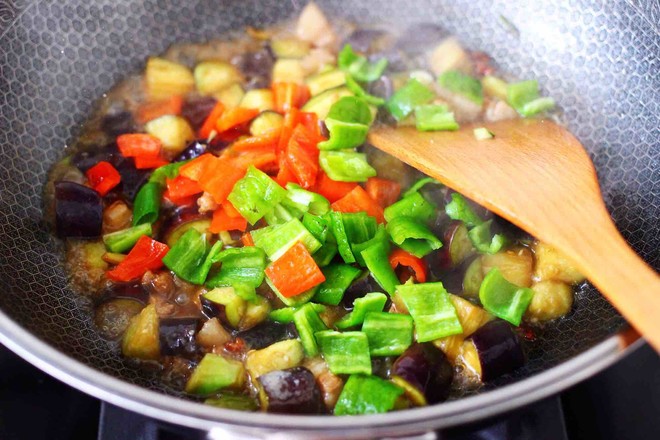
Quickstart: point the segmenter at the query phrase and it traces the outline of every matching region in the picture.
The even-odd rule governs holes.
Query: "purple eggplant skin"
[[[239,55],[232,59],[232,63],[243,73],[247,80],[246,89],[268,88],[270,86],[272,69],[275,59],[271,49],[267,45],[261,49],[254,52],[250,52]]]
[[[206,152],[208,147],[206,141],[200,140],[196,140],[189,143],[183,151],[173,159],[173,162],[180,162],[189,160],[200,156]]]
[[[345,310],[350,311],[353,309],[353,304],[356,299],[363,297],[368,293],[373,292],[385,292],[373,278],[370,273],[366,271],[352,283],[345,292],[340,303],[340,304]],[[387,310],[390,304],[388,295],[388,302],[384,309]]]
[[[300,414],[321,414],[325,410],[321,395],[314,376],[306,367],[296,367],[285,370],[278,370],[262,375],[258,379],[268,402],[261,402],[266,412],[275,413]]]
[[[376,40],[385,36],[386,35],[385,31],[376,29],[357,29],[349,35],[341,46],[342,47],[349,43],[354,51],[363,53],[369,52]]]
[[[446,400],[449,394],[454,373],[453,368],[443,352],[430,343],[418,344],[410,347],[398,357],[391,369],[391,375],[400,377],[419,390],[425,397],[428,404],[438,403]]]
[[[101,235],[102,229],[102,221],[103,207],[102,200],[98,193],[92,189],[76,183],[64,181],[60,181],[54,183],[55,189],[55,209],[56,231],[58,237],[63,238],[69,238],[69,237],[90,239],[97,238]]]
[[[184,318],[172,318],[160,319],[159,324],[159,335],[161,351],[161,355],[184,356],[189,356],[195,354],[198,349],[195,337],[200,321],[197,317],[186,317]]]
[[[270,320],[266,320],[256,326],[244,331],[238,332],[236,336],[241,338],[246,344],[248,348],[256,350],[261,349],[280,341],[297,337],[297,335],[292,335],[291,328],[288,324],[282,324]]]
[[[519,338],[512,328],[510,324],[502,320],[496,320],[488,323],[483,326],[474,333],[471,338],[474,344],[480,359],[482,374],[482,381],[486,382],[513,371],[521,367],[525,364],[525,355]]]
[[[198,97],[184,101],[181,111],[181,116],[185,118],[190,124],[194,130],[198,130],[202,125],[217,103],[216,99],[212,97]]]

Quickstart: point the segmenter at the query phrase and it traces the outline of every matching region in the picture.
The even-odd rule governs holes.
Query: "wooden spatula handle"
[[[632,250],[607,215],[600,224],[592,223],[580,231],[573,248],[573,258],[584,274],[633,325],[658,352],[660,352],[660,276]]]

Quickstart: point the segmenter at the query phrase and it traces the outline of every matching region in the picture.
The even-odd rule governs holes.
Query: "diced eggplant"
[[[242,362],[224,357],[217,354],[207,353],[195,369],[186,386],[185,391],[189,393],[200,395],[208,395],[226,388],[241,389],[245,381],[245,369]]]
[[[463,333],[441,338],[433,341],[434,345],[445,353],[450,363],[455,364],[464,340],[492,318],[484,309],[464,299],[455,295],[450,295],[450,299],[456,311],[460,322],[463,329]]]
[[[482,267],[481,258],[477,257],[470,262],[463,277],[462,286],[462,291],[464,296],[473,299],[478,299],[480,287],[484,277]]]
[[[243,339],[249,349],[260,350],[277,342],[291,338],[290,326],[287,324],[282,324],[268,320],[248,330],[239,332],[237,336]]]
[[[302,10],[297,21],[296,28],[296,35],[301,39],[309,42],[315,46],[320,47],[329,47],[338,40],[332,26],[328,21],[323,12],[314,2],[310,2]]]
[[[237,107],[240,103],[245,93],[242,86],[237,83],[229,86],[219,92],[215,93],[214,96],[216,99],[223,103],[225,109],[233,109]]]
[[[182,106],[181,115],[183,117],[188,121],[194,130],[198,130],[201,126],[217,103],[217,100],[213,97],[204,96],[186,100]]]
[[[119,191],[129,200],[133,201],[138,191],[148,179],[151,172],[151,170],[145,169],[138,169],[135,167],[133,159],[122,159],[118,164],[114,164],[121,177],[121,183],[110,193],[106,197],[106,198],[115,191]]]
[[[368,271],[366,271],[352,283],[345,292],[343,296],[340,304],[344,309],[348,311],[352,310],[355,299],[363,297],[368,293],[373,292],[385,292],[373,278]],[[384,308],[385,310],[389,309],[387,303]]]
[[[467,53],[455,37],[449,37],[440,42],[429,54],[429,64],[434,74],[439,75],[447,71],[454,70],[460,70],[471,74],[471,65],[469,57]]]
[[[104,261],[103,256],[106,251],[104,243],[100,240],[96,241],[82,241],[69,239],[66,243],[66,259],[67,273],[71,274],[70,281],[77,291],[96,298],[103,298],[103,293],[107,286],[107,280],[105,276],[105,271],[109,268],[108,263]]]
[[[174,95],[185,95],[194,88],[195,82],[192,72],[185,66],[162,58],[154,57],[150,57],[147,62],[145,72],[145,79],[149,98],[153,100],[159,100],[168,98]]]
[[[265,111],[260,114],[251,122],[250,127],[250,135],[256,136],[281,128],[283,124],[284,119],[282,115],[276,112],[272,111]]]
[[[274,99],[273,92],[269,89],[252,89],[245,93],[238,106],[242,108],[256,109],[262,112],[268,111],[274,109]]]
[[[368,93],[375,96],[388,100],[392,95],[394,91],[394,86],[392,81],[389,76],[384,75],[369,84],[368,89]]]
[[[132,317],[140,313],[144,305],[140,302],[128,299],[123,299],[117,298],[104,302],[96,307],[94,317],[95,324],[105,339],[114,340],[120,337],[126,330]]]
[[[134,119],[131,112],[123,110],[117,112],[106,114],[101,121],[101,129],[111,137],[116,137],[122,134],[135,132],[137,129]]]
[[[272,83],[283,82],[290,82],[299,84],[303,84],[304,82],[305,73],[300,60],[292,59],[279,59],[273,64]]]
[[[253,380],[255,380],[262,375],[277,370],[282,370],[299,366],[302,362],[305,356],[302,344],[298,339],[289,339],[272,344],[262,349],[249,351],[246,358],[245,365]]]
[[[272,413],[305,414],[321,414],[324,408],[320,391],[316,383],[314,375],[305,367],[295,367],[290,369],[273,371],[259,377],[257,381],[261,384],[260,397],[263,410]]]
[[[574,297],[573,290],[569,285],[561,281],[542,281],[532,285],[532,289],[534,290],[534,294],[525,315],[525,319],[532,322],[543,322],[559,318],[570,312],[573,302]]]
[[[338,69],[330,69],[332,70],[325,71],[312,75],[305,79],[305,82],[309,89],[311,96],[313,97],[327,90],[342,86],[346,84],[346,74],[342,71]]]
[[[496,320],[488,323],[476,331],[470,338],[477,352],[481,371],[481,380],[485,382],[512,372],[525,364],[525,358],[521,343],[517,335],[513,330],[510,324],[501,320]]]
[[[562,281],[569,284],[581,282],[586,278],[578,271],[568,257],[547,244],[537,241],[533,246],[536,262],[536,269],[534,275],[535,281],[540,281],[553,280]]]
[[[270,304],[268,300],[260,296],[256,296],[253,300],[247,301],[246,309],[245,313],[239,323],[238,328],[239,331],[246,331],[258,325],[266,320],[271,310]]]
[[[473,245],[468,236],[468,230],[464,223],[459,221],[452,221],[445,232],[444,239],[445,245],[448,249],[451,267],[457,267],[467,258],[474,254],[475,252]]]
[[[231,334],[222,326],[217,318],[213,318],[206,321],[202,326],[196,337],[197,343],[203,347],[209,350],[213,349],[215,347],[220,347],[231,340]]]
[[[484,276],[493,268],[498,268],[506,280],[516,285],[523,287],[530,287],[532,283],[533,257],[531,252],[528,248],[522,247],[516,247],[490,255],[482,255],[482,271]]]
[[[196,87],[200,94],[205,95],[209,95],[220,91],[233,83],[237,83],[242,80],[240,72],[232,65],[222,61],[211,60],[201,62],[196,65],[193,73]]]
[[[100,236],[102,231],[103,211],[102,199],[97,192],[90,188],[73,182],[60,181],[55,183],[55,215],[57,235],[62,238],[76,237],[79,238],[96,238]]]
[[[200,297],[202,309],[207,316],[212,317],[218,317],[220,321],[234,328],[238,328],[241,321],[245,315],[247,307],[247,301],[237,295],[232,287],[218,287],[204,294]]]
[[[189,142],[195,139],[195,135],[190,125],[187,120],[179,116],[171,115],[165,115],[152,120],[145,124],[145,129],[147,133],[158,138],[162,143],[163,151],[168,155],[175,156],[181,153],[186,147]]]
[[[271,80],[271,74],[274,62],[274,56],[267,46],[255,52],[250,52],[239,55],[232,60],[232,63],[240,70],[247,80],[247,89],[260,88],[266,88],[270,86]]]
[[[189,160],[200,156],[205,153],[206,153],[208,146],[206,142],[201,140],[194,140],[188,144],[186,148],[173,159],[173,162],[180,162]]]
[[[122,353],[127,357],[145,360],[155,360],[159,358],[160,354],[159,331],[159,319],[156,310],[155,305],[151,304],[142,309],[140,313],[132,318],[122,340]]]
[[[352,96],[352,93],[344,86],[339,86],[325,91],[311,98],[302,108],[303,111],[316,113],[320,120],[325,120],[331,107],[335,103],[341,98],[347,96]]]
[[[159,335],[161,351],[162,355],[183,356],[190,356],[197,352],[198,349],[195,336],[199,325],[199,319],[194,317],[186,318],[173,318],[161,319],[159,323]]]
[[[277,58],[291,58],[298,59],[302,58],[310,52],[310,46],[309,42],[301,40],[297,38],[274,38],[270,43],[271,50]]]
[[[414,387],[413,393],[409,387],[404,387],[409,398],[417,405],[432,404],[443,401],[448,397],[453,376],[453,368],[442,351],[428,343],[426,344],[416,344],[407,349],[395,362],[392,368],[391,374],[394,382],[402,380]]]
[[[195,229],[201,233],[207,232],[211,224],[211,220],[207,218],[198,218],[194,220],[179,223],[165,231],[163,235],[168,246],[172,247],[184,233],[191,229]]]

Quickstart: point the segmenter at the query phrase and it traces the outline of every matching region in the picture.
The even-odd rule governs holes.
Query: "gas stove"
[[[506,414],[476,423],[437,432],[435,438],[445,440],[590,440],[660,439],[660,358],[649,346],[643,346],[609,369],[561,394]],[[42,439],[55,440],[83,439],[114,440],[201,440],[207,438],[205,432],[175,426],[118,408],[82,393],[54,379],[22,360],[0,345],[0,440]]]

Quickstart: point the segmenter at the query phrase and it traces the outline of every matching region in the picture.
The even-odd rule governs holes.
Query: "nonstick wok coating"
[[[49,166],[65,155],[64,145],[70,144],[93,107],[94,100],[128,73],[142,69],[145,58],[178,41],[202,41],[248,25],[260,27],[295,15],[305,2],[276,0],[213,2],[127,1],[119,0],[39,2],[0,0],[0,265],[0,312],[0,333],[9,334],[7,317],[55,348],[86,365],[127,382],[171,394],[156,377],[134,367],[95,332],[87,304],[67,289],[57,242],[42,221],[42,192]],[[435,22],[454,34],[469,48],[487,51],[512,78],[538,78],[544,94],[555,98],[563,112],[562,120],[590,152],[596,166],[606,202],[622,234],[656,270],[660,263],[660,125],[658,119],[660,112],[660,5],[654,1],[629,3],[588,1],[535,2],[515,1],[375,1],[350,3],[337,0],[319,3],[330,17],[340,17],[363,24],[395,22],[400,29],[416,22]],[[528,344],[529,363],[514,374],[488,385],[487,389],[519,381],[579,355],[623,328],[623,318],[592,288],[580,290],[573,312],[556,324],[550,325],[536,342]],[[33,361],[45,358],[37,345],[23,348]],[[119,393],[111,381],[101,388],[111,395]],[[231,416],[238,423],[249,424],[249,414]],[[194,405],[180,401],[182,412]],[[438,414],[437,425],[450,423]],[[219,418],[227,420],[226,412],[218,411]],[[393,421],[401,415],[388,415]]]

